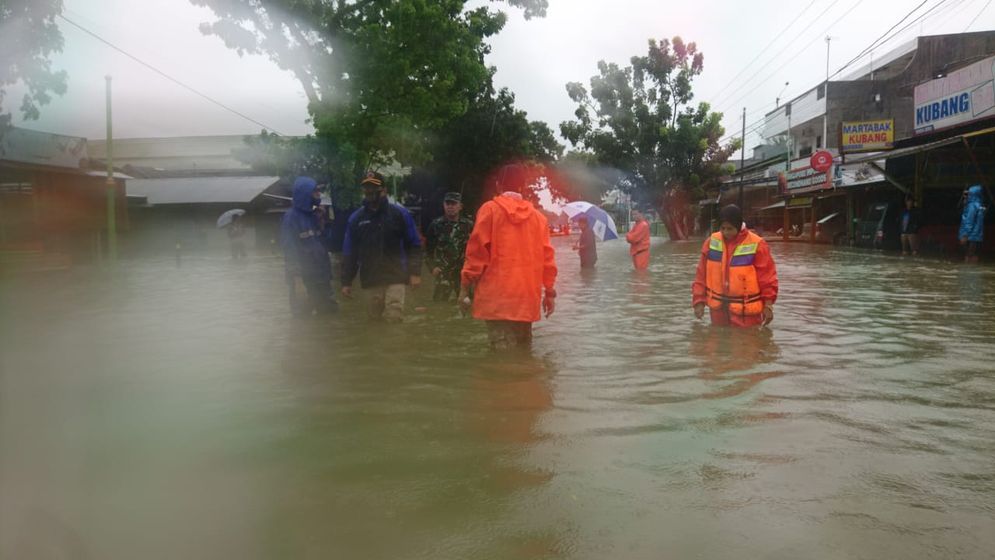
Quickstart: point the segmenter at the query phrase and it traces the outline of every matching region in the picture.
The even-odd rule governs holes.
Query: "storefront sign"
[[[830,152],[823,150],[819,150],[812,154],[810,158],[810,167],[816,171],[821,172],[829,171],[832,167],[834,159],[833,156]]]
[[[809,167],[794,169],[786,174],[786,187],[789,192],[797,189],[808,188],[829,188],[831,185],[831,174],[829,170],[821,172]]]
[[[929,81],[916,87],[914,91],[915,121],[915,134],[921,134],[987,117],[995,116],[995,57],[990,57],[949,74],[945,77]]]
[[[893,148],[894,138],[894,119],[884,119],[886,120],[848,121],[842,123],[842,146],[845,153],[888,150]]]

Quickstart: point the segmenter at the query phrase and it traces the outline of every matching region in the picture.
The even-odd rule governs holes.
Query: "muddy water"
[[[339,317],[293,320],[288,312],[280,260],[257,256],[240,265],[218,258],[130,261],[113,271],[80,269],[66,274],[5,281],[0,289],[0,554],[4,558],[494,558],[875,558],[991,558],[995,535],[995,270],[798,245],[773,245],[783,287],[773,331],[715,330],[693,320],[688,294],[699,244],[656,244],[649,273],[633,273],[623,244],[602,244],[597,271],[581,276],[576,255],[560,243],[559,311],[538,326],[531,354],[491,355],[482,325],[459,317],[454,308],[430,304],[427,286],[408,303],[412,313],[404,325],[369,325],[358,303],[347,302]]]

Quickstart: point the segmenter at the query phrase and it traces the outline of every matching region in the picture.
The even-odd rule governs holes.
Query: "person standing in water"
[[[695,279],[692,285],[692,303],[695,315],[699,319],[703,318],[705,307],[709,308],[712,325],[729,325],[737,327],[753,327],[770,324],[774,317],[773,307],[778,295],[778,281],[776,267],[766,241],[746,227],[741,211],[736,205],[728,205],[720,211],[720,231],[713,234],[706,240],[702,248]]]
[[[632,215],[634,223],[633,229],[626,234],[626,239],[630,246],[630,253],[632,258],[634,270],[645,270],[648,268],[650,256],[650,228],[643,214],[638,211],[633,211]]]
[[[474,318],[486,321],[491,348],[499,350],[531,346],[533,323],[540,320],[543,311],[547,318],[554,312],[556,293],[554,286],[557,274],[554,250],[550,242],[547,219],[521,195],[529,183],[527,174],[522,165],[512,164],[501,168],[498,177],[498,186],[505,191],[484,204],[477,213],[475,224],[466,248],[465,263],[462,270],[459,303],[464,311],[471,309]],[[468,295],[474,288],[474,300]]]
[[[595,236],[593,230],[590,226],[589,221],[584,215],[578,219],[578,223],[581,230],[579,241],[574,246],[574,250],[578,251],[580,259],[581,269],[593,269],[597,261],[597,249]]]

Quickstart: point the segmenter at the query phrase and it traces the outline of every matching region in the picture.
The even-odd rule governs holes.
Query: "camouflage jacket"
[[[473,227],[473,221],[469,218],[461,215],[456,221],[448,221],[444,215],[436,219],[430,224],[426,235],[427,253],[430,268],[440,267],[443,276],[449,276],[458,275],[463,265],[467,242]]]

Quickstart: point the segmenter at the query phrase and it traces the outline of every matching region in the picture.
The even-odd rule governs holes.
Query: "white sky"
[[[724,112],[727,134],[739,134],[741,109],[746,106],[748,127],[771,109],[786,80],[791,83],[782,99],[788,99],[817,85],[825,77],[827,34],[832,36],[830,63],[833,73],[883,33],[922,0],[802,0],[792,3],[781,0],[756,0],[748,4],[734,0],[551,0],[547,18],[525,21],[520,12],[501,5],[511,16],[504,31],[490,41],[494,49],[487,62],[498,67],[496,82],[511,89],[531,119],[546,121],[555,131],[576,109],[563,88],[568,81],[588,82],[600,60],[625,64],[632,55],[645,54],[647,38],[682,36],[686,42],[695,41],[705,57],[705,72],[695,83],[696,96]],[[202,36],[197,25],[213,19],[213,12],[181,0],[65,0],[65,15],[141,59],[227,105],[285,134],[309,133],[304,93],[292,76],[261,56],[239,57],[215,37]],[[260,127],[194,95],[60,20],[66,48],[52,62],[69,73],[69,92],[44,108],[41,120],[24,124],[29,128],[98,139],[104,137],[104,75],[114,76],[114,137],[167,136],[258,133]],[[874,51],[878,57],[915,35],[963,32],[973,19],[972,31],[995,29],[995,4],[987,0],[930,0],[905,23],[937,5],[927,18]],[[19,96],[14,88],[4,109],[17,109]],[[760,59],[737,76],[773,40]],[[760,140],[754,133],[746,145],[753,146]],[[800,14],[797,24],[785,29]]]

